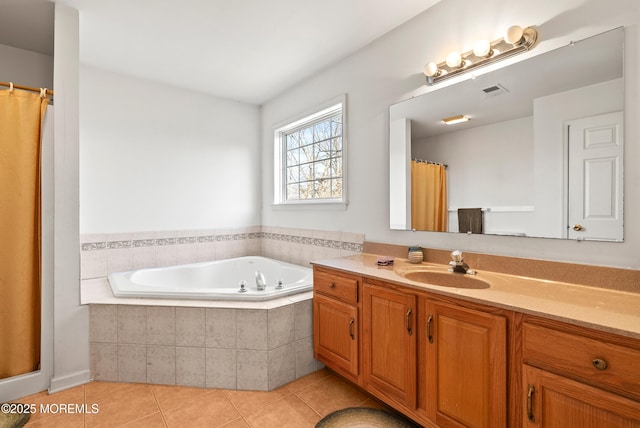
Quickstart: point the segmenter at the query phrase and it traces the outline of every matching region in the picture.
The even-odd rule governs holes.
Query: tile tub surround
[[[251,255],[264,256],[308,267],[310,260],[352,255],[363,251],[364,234],[265,227],[196,231],[148,232],[125,234],[94,234],[81,236],[82,284],[82,302],[90,305],[91,374],[95,380],[136,382],[235,389],[270,390],[322,367],[313,357],[312,301],[310,297],[258,304],[247,308],[243,303],[199,301],[175,301],[144,299],[116,299],[111,293],[106,277],[109,272],[191,263]]]
[[[275,308],[261,309],[113,305],[90,305],[91,378],[100,381],[114,381],[231,389],[269,391],[324,367],[313,356],[312,300],[310,299]]]
[[[250,255],[267,257],[308,267],[311,260],[324,259],[354,254],[362,252],[365,234],[258,226],[244,228],[191,231],[174,231],[113,234],[86,234],[81,236],[81,279],[88,279],[106,277],[109,272],[126,271],[143,268],[159,267],[224,259]]]

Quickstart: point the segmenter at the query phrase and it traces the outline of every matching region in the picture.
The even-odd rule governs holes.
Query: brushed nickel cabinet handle
[[[528,385],[527,402],[527,416],[530,422],[535,422],[535,418],[533,414],[533,397],[535,390],[535,389],[534,385],[530,384]]]
[[[409,308],[406,314],[406,328],[409,335],[412,335],[412,329],[410,321],[410,319],[412,312],[412,308]]]
[[[608,366],[606,361],[605,360],[600,358],[597,358],[593,360],[592,363],[595,368],[599,370],[606,370]]]
[[[433,343],[432,326],[433,319],[433,315],[431,314],[429,314],[427,322],[427,335],[429,343]]]
[[[355,321],[353,317],[350,319],[349,326],[349,334],[352,340],[355,340],[355,337],[353,327]]]

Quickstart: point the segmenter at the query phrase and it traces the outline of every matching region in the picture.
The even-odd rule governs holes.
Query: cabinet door
[[[411,409],[415,409],[416,397],[416,348],[415,321],[416,299],[417,297],[387,288],[365,283],[363,289],[363,381],[366,388],[380,396],[393,399]]]
[[[358,308],[319,294],[315,294],[314,299],[314,353],[316,358],[334,370],[357,381],[359,373],[358,356]]]
[[[426,378],[421,383],[425,388],[426,404],[428,417],[442,427],[483,427],[492,428],[505,427],[507,418],[507,393],[506,336],[506,321],[504,317],[441,302],[425,300],[425,333],[427,337],[425,353],[426,367]]]
[[[616,395],[546,371],[525,365],[523,372],[523,404],[525,409],[522,427],[529,428],[565,428],[569,427],[592,428],[623,428],[640,427],[640,403]]]

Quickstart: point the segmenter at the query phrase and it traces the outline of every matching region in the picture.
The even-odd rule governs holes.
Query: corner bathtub
[[[109,273],[108,279],[114,296],[120,297],[216,300],[259,301],[269,300],[313,290],[313,278],[312,269],[263,257],[247,256],[238,258],[157,268],[150,268],[124,272]],[[261,272],[266,280],[266,290],[257,290],[256,272]],[[241,280],[246,282],[246,292],[239,292]],[[279,282],[283,283],[281,289],[275,289]]]

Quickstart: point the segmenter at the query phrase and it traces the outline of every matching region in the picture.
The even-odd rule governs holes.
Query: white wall
[[[39,88],[44,87],[51,89],[53,86],[53,66],[54,58],[49,56],[5,45],[0,44],[0,81],[11,82],[17,84]]]
[[[403,244],[418,244],[432,248],[454,249],[544,259],[636,268],[640,268],[640,222],[632,220],[640,217],[640,195],[628,190],[625,195],[625,243],[578,242],[548,239],[395,231],[389,230],[388,185],[388,108],[391,104],[427,91],[421,71],[426,61],[443,59],[450,50],[468,50],[478,38],[496,39],[510,25],[537,25],[542,42],[532,51],[513,59],[513,62],[622,25],[639,24],[640,14],[636,0],[579,0],[524,2],[447,0],[442,2],[358,52],[263,105],[263,195],[264,207],[262,221],[264,225],[365,232],[367,240]],[[349,205],[346,211],[308,210],[304,212],[273,208],[273,125],[343,92],[348,95]],[[640,79],[637,63],[639,41],[638,28],[634,26],[626,30],[626,89],[625,93],[626,137],[625,164],[632,165],[640,159],[637,122],[633,120],[638,114],[636,90]],[[640,179],[640,171],[625,167],[625,180],[628,189]]]
[[[259,107],[214,97],[89,67],[82,65],[80,75],[81,92],[80,97],[80,233],[136,232],[249,226],[260,224],[260,186]]]

